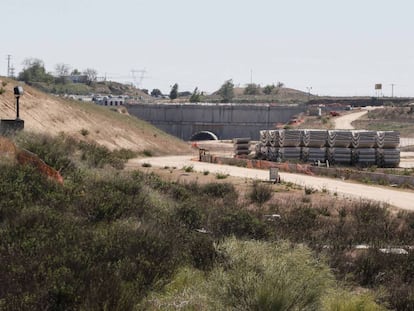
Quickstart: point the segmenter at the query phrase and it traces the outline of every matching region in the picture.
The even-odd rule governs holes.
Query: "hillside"
[[[140,152],[146,150],[156,154],[179,154],[188,153],[190,147],[185,143],[157,129],[148,123],[128,115],[125,109],[112,110],[89,103],[66,100],[46,94],[29,86],[24,85],[24,94],[20,100],[20,118],[25,121],[25,130],[37,133],[46,133],[52,135],[56,135],[62,132],[79,139],[96,142],[107,147],[111,150],[125,148]],[[0,97],[0,119],[15,119],[15,98],[13,94],[13,88],[18,82],[10,79],[0,78],[6,85],[1,87],[6,91]]]
[[[308,93],[298,90],[285,87],[277,88],[271,92],[273,93],[267,95],[263,93],[263,88],[258,89],[258,94],[254,95],[245,95],[245,87],[234,87],[234,97],[233,102],[238,102],[242,103],[247,102],[269,103],[270,102],[297,103],[304,102],[309,100]],[[217,101],[221,101],[221,97],[218,89],[210,95],[205,97],[205,101],[215,102]]]
[[[33,82],[31,85],[40,90],[46,93],[64,95],[62,94],[81,95],[89,95],[93,94],[108,95],[110,94],[115,95],[127,95],[133,98],[141,98],[146,100],[150,100],[153,98],[141,90],[136,88],[132,85],[124,84],[112,81],[103,81],[101,82],[97,82],[89,85],[82,83],[55,83]]]

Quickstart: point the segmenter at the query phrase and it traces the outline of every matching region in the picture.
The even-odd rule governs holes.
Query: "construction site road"
[[[401,209],[414,210],[414,192],[406,190],[392,189],[380,186],[373,186],[329,178],[311,176],[299,174],[280,172],[281,181],[294,183],[303,187],[307,187],[322,191],[327,191],[333,194],[349,198],[370,200],[382,202]],[[165,157],[155,157],[151,158],[131,159],[126,166],[132,168],[147,163],[159,167],[175,167],[180,169],[186,166],[192,166],[194,170],[199,172],[208,171],[213,174],[221,173],[222,174],[228,174],[235,177],[262,180],[269,180],[269,172],[265,170],[244,168],[240,167],[200,162],[194,159],[194,156],[169,156]]]
[[[352,122],[360,118],[369,112],[367,111],[375,108],[371,107],[367,107],[362,110],[361,110],[347,114],[337,117],[334,119],[334,123],[335,129],[347,129],[349,130],[354,129]]]

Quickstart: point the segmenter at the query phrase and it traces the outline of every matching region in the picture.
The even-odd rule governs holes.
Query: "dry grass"
[[[25,93],[20,102],[21,117],[25,122],[25,129],[31,132],[40,133],[46,133],[50,135],[56,135],[61,132],[79,139],[96,142],[112,150],[123,148],[129,149],[139,152],[150,149],[154,155],[175,154],[187,154],[190,150],[186,143],[159,130],[148,123],[126,114],[121,111],[114,111],[90,103],[67,100],[49,95],[25,85],[24,87]],[[1,78],[9,83],[4,87],[6,91],[0,98],[0,116],[5,119],[15,117],[13,88],[18,82],[13,80]],[[87,136],[81,135],[82,130],[90,132]]]

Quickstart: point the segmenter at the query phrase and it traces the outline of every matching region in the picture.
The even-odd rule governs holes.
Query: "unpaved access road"
[[[336,117],[334,120],[335,125],[335,129],[354,129],[354,128],[351,123],[356,120],[367,114],[368,110],[362,110],[360,111],[351,113],[343,115],[343,116]]]
[[[402,209],[410,210],[414,210],[414,192],[377,186],[371,186],[335,179],[280,172],[280,177],[283,182],[291,182],[304,187],[311,187],[315,189],[328,191],[346,197],[357,198],[383,202]],[[269,180],[269,172],[265,170],[243,168],[234,166],[222,165],[200,162],[194,160],[194,156],[169,156],[167,157],[160,157],[133,159],[128,162],[127,166],[131,168],[140,166],[144,163],[148,163],[153,166],[164,167],[166,166],[180,169],[185,166],[193,166],[194,170],[199,172],[208,171],[213,174],[222,173],[241,178],[264,180]]]

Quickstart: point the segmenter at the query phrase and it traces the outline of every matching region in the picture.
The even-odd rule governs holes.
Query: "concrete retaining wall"
[[[152,124],[168,133],[178,137],[184,140],[190,140],[193,135],[201,131],[210,131],[218,136],[219,139],[231,139],[235,137],[249,137],[255,140],[259,139],[259,130],[274,128],[277,123],[287,123],[293,116],[305,111],[305,105],[290,105],[254,104],[208,104],[204,103],[192,104],[178,104],[166,103],[164,104],[142,104],[126,105],[129,113]]]

